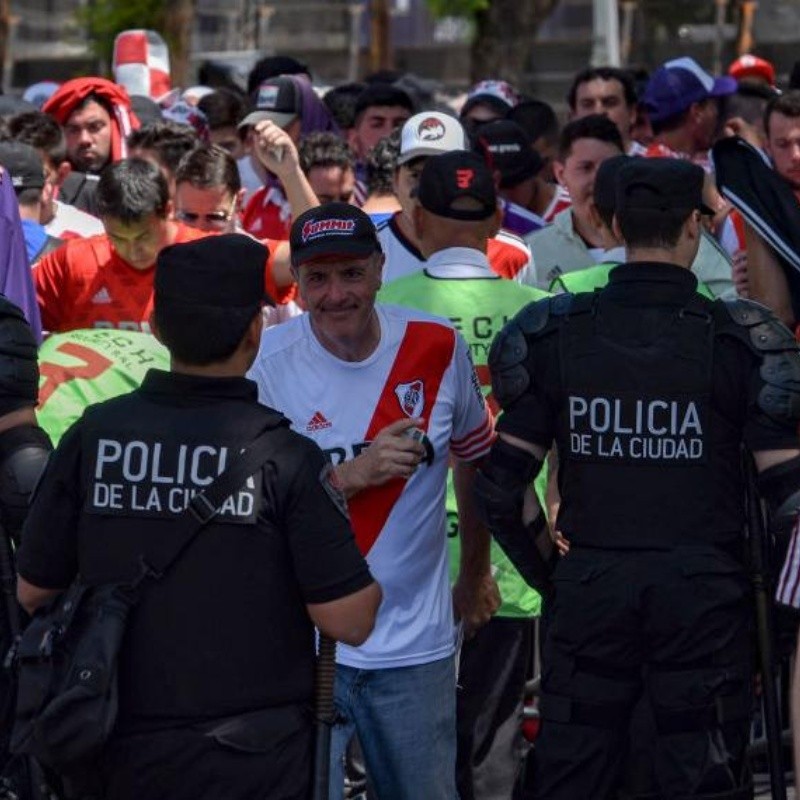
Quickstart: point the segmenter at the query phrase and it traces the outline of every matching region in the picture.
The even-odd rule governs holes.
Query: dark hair
[[[546,102],[534,99],[523,101],[509,111],[508,118],[520,125],[525,131],[531,144],[535,143],[539,138],[544,138],[547,143],[555,143],[558,139],[560,126],[554,109]]]
[[[768,102],[775,94],[768,87],[757,84],[740,83],[736,92],[720,98],[719,129],[723,127],[728,120],[737,116],[753,126],[763,122],[765,110]]]
[[[42,188],[24,188],[16,190],[16,197],[18,205],[23,206],[31,206],[40,202],[42,195]]]
[[[567,95],[567,101],[570,109],[575,110],[578,86],[594,80],[602,80],[607,81],[616,80],[621,84],[626,105],[630,107],[637,104],[637,95],[635,81],[631,72],[615,67],[600,66],[587,68],[579,72],[574,78]]]
[[[97,211],[100,217],[111,217],[127,224],[140,221],[151,214],[166,219],[169,197],[169,192],[167,182],[160,169],[149,161],[139,158],[130,158],[113,163],[105,167],[100,176],[96,190]]]
[[[247,94],[252,95],[261,83],[271,78],[284,75],[310,74],[309,66],[290,56],[267,56],[257,61],[248,76],[247,87]]]
[[[164,302],[156,302],[153,313],[160,339],[172,355],[187,365],[202,366],[226,360],[236,351],[254,317],[260,313],[260,305],[249,308],[221,308],[174,306]]]
[[[569,156],[575,142],[581,139],[594,139],[608,143],[617,147],[623,153],[624,147],[619,130],[614,122],[604,115],[593,114],[572,121],[565,126],[560,134],[558,157],[561,162],[565,161]]]
[[[782,94],[775,96],[768,102],[764,112],[763,118],[765,131],[769,136],[769,124],[770,118],[773,113],[779,113],[786,117],[793,118],[800,117],[800,90],[793,89]]]
[[[217,145],[200,145],[185,155],[182,159],[175,173],[176,184],[186,182],[199,189],[205,189],[213,187],[224,187],[233,195],[241,190],[241,180],[236,161],[227,150]]]
[[[344,130],[354,127],[356,112],[356,100],[366,87],[364,83],[355,82],[340,85],[332,88],[325,93],[322,100],[339,127]]]
[[[691,106],[665,119],[657,120],[650,119],[650,121],[653,132],[655,135],[676,130],[682,127],[686,122],[691,112]],[[706,102],[712,98],[708,98],[700,102]]]
[[[393,180],[399,154],[401,133],[400,129],[396,129],[387,136],[382,138],[366,156],[366,177],[368,195],[390,195],[394,193],[394,185]]]
[[[414,114],[415,110],[413,101],[407,92],[402,89],[386,83],[374,83],[367,86],[356,99],[354,124],[358,124],[366,111],[370,108],[378,106],[401,107],[406,109],[410,114]]]
[[[49,160],[56,166],[60,165],[67,157],[66,141],[63,130],[53,117],[46,113],[39,111],[32,111],[19,114],[11,118],[8,122],[10,136],[17,141],[24,143],[44,152]]]
[[[130,134],[127,139],[129,148],[151,150],[155,155],[160,164],[173,175],[182,158],[200,143],[194,129],[189,126],[166,120],[166,121],[148,123]]]
[[[673,248],[677,243],[684,225],[686,221],[692,213],[694,209],[679,209],[671,208],[665,211],[658,209],[634,209],[623,206],[616,208],[616,218],[624,243],[629,247]]]
[[[248,106],[245,98],[231,89],[220,88],[201,98],[196,106],[205,114],[209,127],[212,131],[227,127],[236,127],[246,114]]]
[[[74,106],[69,114],[70,118],[75,113],[85,108],[89,103],[94,102],[101,106],[113,120],[114,116],[114,111],[111,102],[101,95],[92,92]]]
[[[316,132],[307,135],[300,140],[298,148],[299,161],[301,168],[306,175],[315,167],[339,167],[343,169],[354,169],[355,157],[351,149],[338,135],[327,132]]]

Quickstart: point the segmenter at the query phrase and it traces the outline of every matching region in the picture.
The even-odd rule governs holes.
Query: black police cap
[[[511,188],[537,174],[543,166],[542,158],[531,146],[529,139],[523,128],[515,122],[505,119],[499,119],[480,125],[477,129],[475,150],[484,157],[491,168],[500,172],[500,188]]]
[[[457,220],[470,221],[485,220],[497,211],[497,196],[493,176],[483,158],[472,152],[466,151],[453,151],[426,159],[420,177],[416,195],[421,206],[434,215]],[[458,208],[457,201],[462,198],[469,198],[478,202],[479,208]]]
[[[628,163],[620,170],[617,185],[616,207],[618,211],[622,208],[661,211],[697,209],[706,214],[714,214],[703,202],[702,196],[705,173],[702,168],[688,161],[670,158],[630,158]]]
[[[269,253],[266,247],[248,236],[240,234],[210,235],[194,241],[172,245],[162,249],[157,258],[154,282],[154,301],[156,306],[169,306],[243,309],[258,306],[265,297],[265,269]]]

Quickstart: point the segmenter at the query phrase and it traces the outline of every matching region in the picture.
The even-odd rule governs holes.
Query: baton
[[[334,694],[336,641],[320,632],[316,667],[315,708],[315,754],[313,780],[313,800],[328,800],[329,792],[331,730],[335,720]]]
[[[769,580],[767,558],[768,536],[763,510],[756,486],[756,471],[752,456],[746,453],[744,457],[744,467],[751,579],[754,591],[758,646],[762,676],[762,697],[772,800],[786,800],[786,785],[782,754],[782,730],[775,676],[773,643],[772,606],[771,584]]]

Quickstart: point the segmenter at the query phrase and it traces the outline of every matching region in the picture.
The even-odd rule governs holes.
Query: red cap
[[[759,79],[767,82],[770,86],[774,88],[776,75],[774,66],[769,62],[759,57],[749,54],[745,54],[736,59],[728,68],[728,74],[737,80],[750,79]]]

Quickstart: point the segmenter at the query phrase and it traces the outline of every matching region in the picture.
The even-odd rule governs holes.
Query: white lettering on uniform
[[[123,460],[123,477],[128,481],[134,483],[142,481],[147,474],[149,463],[149,451],[147,446],[144,442],[138,441],[131,441],[125,445]],[[131,468],[134,461],[134,453],[139,453],[139,467],[137,472]]]
[[[209,485],[213,480],[215,476],[214,474],[201,478],[199,472],[199,463],[201,455],[207,454],[213,456],[216,452],[215,448],[206,445],[202,445],[195,448],[192,454],[190,473],[191,482],[197,485],[202,486]]]
[[[571,396],[569,397],[570,417],[570,428],[574,429],[575,428],[578,416],[584,416],[588,409],[588,405],[585,399],[581,397]]]
[[[102,476],[104,466],[119,460],[122,453],[122,449],[121,445],[118,441],[107,439],[98,439],[97,459],[95,473],[95,478],[99,480]]]

